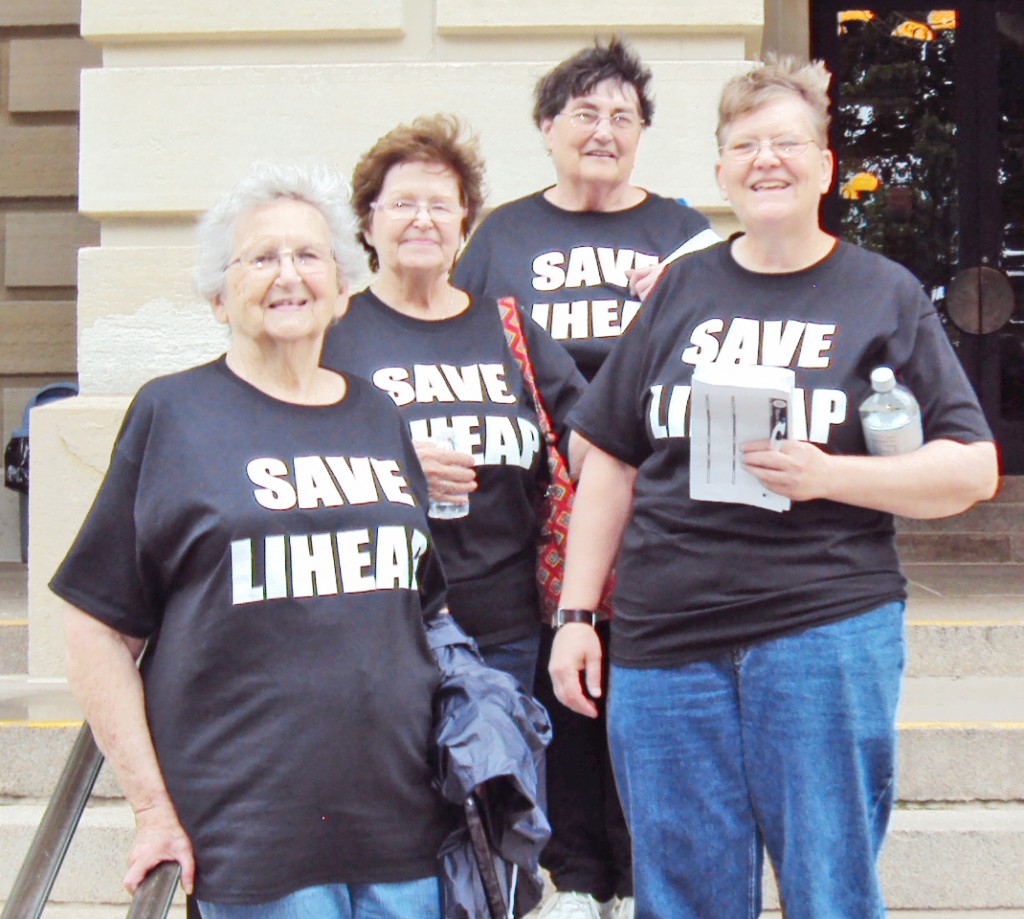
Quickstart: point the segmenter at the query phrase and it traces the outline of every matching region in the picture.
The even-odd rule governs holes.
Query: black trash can
[[[4,456],[4,486],[19,492],[20,510],[20,523],[21,561],[28,562],[28,500],[29,478],[29,422],[31,409],[45,403],[77,395],[79,386],[73,382],[58,382],[43,387],[30,399],[24,410],[21,427],[14,430],[10,439],[6,446]]]

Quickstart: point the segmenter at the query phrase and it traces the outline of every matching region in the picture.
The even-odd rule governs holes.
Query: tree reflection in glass
[[[941,310],[948,284],[958,265],[959,236],[954,78],[955,16],[939,19],[929,9],[884,13],[852,10],[839,13],[840,51],[835,74],[835,145],[839,152],[838,183],[840,188],[842,231],[844,238],[887,255],[913,271]],[[947,321],[946,326],[956,344],[959,331]]]

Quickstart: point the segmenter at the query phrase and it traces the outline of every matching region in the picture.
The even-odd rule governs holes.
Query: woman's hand
[[[194,886],[195,864],[192,846],[171,803],[165,803],[136,811],[136,834],[128,856],[129,869],[123,880],[124,887],[133,895],[150,871],[163,862],[177,862],[181,867],[181,882],[186,893],[191,894]]]
[[[428,481],[429,493],[432,500],[456,503],[467,503],[471,493],[477,489],[476,475],[473,456],[437,446],[427,441],[415,441],[414,446],[421,465]]]
[[[598,710],[593,700],[602,696],[602,649],[596,630],[588,623],[568,623],[559,628],[553,642],[549,665],[549,671],[556,696],[561,703],[580,714],[593,718],[597,718]],[[583,674],[587,692],[590,698],[584,694],[581,673]]]
[[[668,263],[668,261],[656,263],[648,266],[627,270],[626,274],[629,279],[629,290],[644,301],[655,285]]]
[[[807,441],[787,440],[777,449],[773,449],[770,440],[746,443],[742,446],[744,467],[759,479],[762,485],[773,492],[798,502],[827,497],[832,481],[830,470],[830,455]]]

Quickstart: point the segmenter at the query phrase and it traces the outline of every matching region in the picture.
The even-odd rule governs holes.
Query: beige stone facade
[[[586,4],[528,0],[296,0],[287,6],[265,0],[212,3],[207,0],[82,0],[81,31],[103,62],[81,75],[80,211],[100,225],[100,245],[81,251],[78,268],[78,351],[81,398],[39,409],[34,423],[30,595],[30,673],[38,677],[61,675],[64,667],[58,609],[45,584],[65,551],[99,483],[121,413],[138,384],[155,375],[195,364],[223,351],[225,337],[191,289],[192,221],[256,159],[323,160],[346,172],[383,131],[420,113],[452,110],[478,131],[487,158],[491,206],[551,183],[553,173],[530,117],[532,87],[539,74],[595,37],[621,32],[632,40],[655,73],[656,117],[640,148],[636,181],[662,194],[685,198],[725,230],[732,226],[713,180],[715,106],[721,84],[759,55],[766,41],[806,52],[806,0],[724,0],[713,5],[695,0],[592,0]],[[73,236],[83,224],[26,215],[15,223],[24,238],[42,233]],[[40,171],[54,194],[75,195],[73,176],[56,167]],[[25,90],[19,104],[40,105],[41,90]],[[74,124],[31,125],[39,130],[74,132]],[[64,3],[31,3],[59,18]],[[31,279],[34,269],[27,263],[15,269]],[[55,86],[51,98],[65,100],[67,92]],[[62,260],[52,269],[72,278]],[[8,2],[2,10],[30,5]]]
[[[76,372],[75,298],[78,248],[99,242],[99,225],[77,213],[79,80],[82,69],[99,65],[102,52],[79,37],[79,5],[77,0],[3,0],[0,4],[0,429],[3,446],[21,425],[25,404],[42,385],[60,379],[74,379]],[[18,560],[21,554],[19,495],[0,488],[0,561]]]

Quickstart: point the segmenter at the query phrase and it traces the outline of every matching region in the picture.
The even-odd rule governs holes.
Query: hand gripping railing
[[[46,903],[94,786],[104,758],[96,745],[89,725],[85,722],[81,729],[1,914],[0,919],[40,919]],[[128,914],[131,919],[162,919],[167,915],[180,872],[180,866],[175,863],[162,863],[149,874],[135,895]]]
[[[126,919],[162,919],[166,917],[171,905],[181,873],[180,865],[175,862],[163,862],[153,868],[136,891]]]

